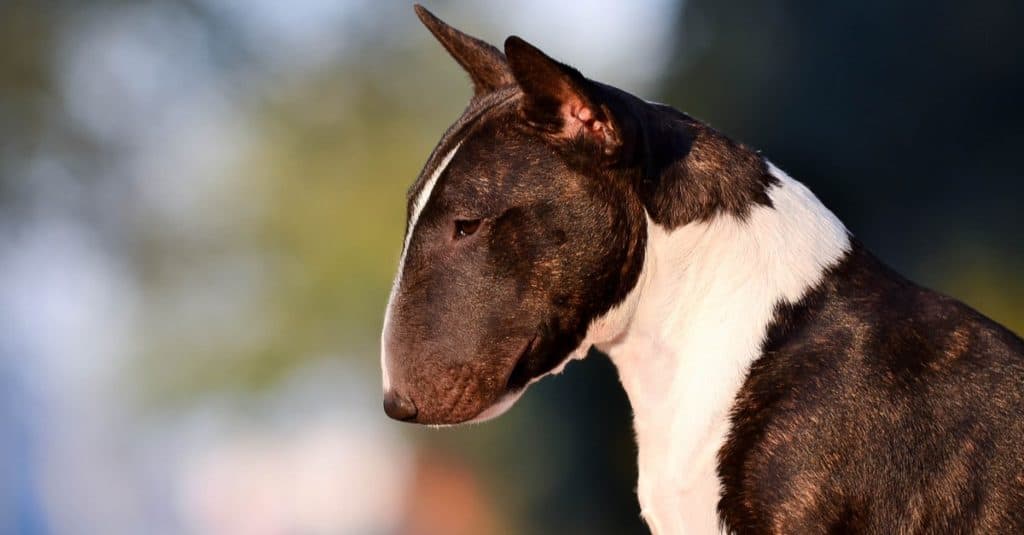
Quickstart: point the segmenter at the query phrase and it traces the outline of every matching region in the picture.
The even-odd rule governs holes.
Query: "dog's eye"
[[[479,229],[481,223],[481,219],[474,219],[470,220],[455,220],[455,231],[454,235],[456,239],[464,238],[473,234]]]

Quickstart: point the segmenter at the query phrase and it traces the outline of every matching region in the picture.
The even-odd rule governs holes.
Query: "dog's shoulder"
[[[1016,335],[960,302],[907,281],[878,261],[857,242],[846,256],[797,303],[779,305],[764,342],[762,355],[754,362],[733,406],[731,432],[719,455],[719,473],[724,487],[719,512],[731,530],[756,533],[783,525],[785,532],[798,532],[800,526],[831,526],[842,531],[883,532],[894,526],[907,526],[911,532],[943,532],[955,526],[975,526],[990,533],[1024,526],[1024,459],[1015,445],[1024,441],[1024,343]]]

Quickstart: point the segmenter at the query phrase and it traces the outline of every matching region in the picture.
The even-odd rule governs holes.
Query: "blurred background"
[[[380,409],[378,339],[385,303],[402,242],[406,191],[441,133],[469,101],[469,82],[402,2],[295,0],[10,1],[0,2],[0,534],[467,534],[644,533],[634,495],[635,459],[628,408],[608,359],[596,355],[535,386],[517,407],[497,421],[468,428],[432,430],[389,422]],[[780,167],[811,186],[877,255],[917,280],[958,297],[1020,333],[1024,331],[1024,162],[1024,33],[1024,4],[1017,0],[734,3],[668,0],[565,2],[426,2],[451,24],[498,44],[515,32],[594,78],[689,112],[768,154]]]

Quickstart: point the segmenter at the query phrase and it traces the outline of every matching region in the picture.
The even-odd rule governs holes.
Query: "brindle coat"
[[[767,191],[776,183],[761,155],[686,115],[590,80],[514,36],[505,41],[505,53],[449,27],[417,5],[419,17],[471,76],[476,94],[460,119],[446,132],[409,193],[409,215],[431,176],[439,175],[406,246],[385,329],[388,413],[400,419],[432,424],[465,422],[559,365],[581,344],[591,323],[622,301],[637,282],[643,263],[648,219],[669,230],[728,214],[743,220],[754,206],[772,206]],[[779,304],[762,345],[732,406],[730,431],[717,459],[722,491],[717,513],[726,531],[742,533],[1024,533],[1024,343],[1019,337],[958,301],[912,284],[882,264],[857,242],[797,304]],[[445,169],[439,165],[449,154],[455,154]]]

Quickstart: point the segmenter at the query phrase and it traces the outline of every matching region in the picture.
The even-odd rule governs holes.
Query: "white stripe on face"
[[[405,261],[418,218],[429,200],[440,176],[447,167],[461,145],[461,140],[444,157],[426,182],[413,202],[412,212],[409,219],[408,228],[399,262],[397,273],[393,282],[385,315],[381,341],[381,363],[383,388],[385,392],[390,388],[389,378],[387,369],[386,346],[393,303],[399,289]]]

